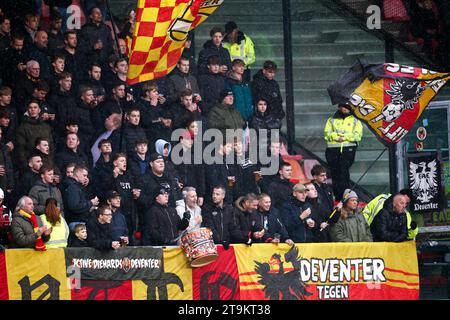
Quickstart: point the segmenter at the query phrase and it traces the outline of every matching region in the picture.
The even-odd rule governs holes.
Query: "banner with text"
[[[0,300],[23,300],[217,300],[243,300],[364,299],[419,299],[419,283],[418,266],[415,241],[401,243],[340,243],[298,244],[293,247],[283,244],[232,245],[227,251],[218,245],[218,259],[211,264],[198,268],[191,268],[188,260],[180,248],[155,249],[150,247],[134,248],[124,248],[106,253],[91,249],[68,248],[64,249],[49,249],[43,253],[28,249],[13,249],[0,253]],[[127,257],[131,262],[123,262]],[[108,278],[101,274],[109,274]]]

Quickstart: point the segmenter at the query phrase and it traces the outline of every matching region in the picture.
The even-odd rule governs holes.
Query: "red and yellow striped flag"
[[[138,5],[136,17],[136,22],[129,56],[130,62],[127,83],[133,84],[165,76],[175,67],[182,53],[188,32],[198,26],[222,4],[224,0],[138,0]]]

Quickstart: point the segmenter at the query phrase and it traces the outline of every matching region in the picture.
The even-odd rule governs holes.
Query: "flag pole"
[[[366,170],[353,185],[350,189],[351,190],[353,190],[354,187],[359,184],[359,183],[362,179],[368,172],[378,160],[379,160],[386,150],[386,148],[385,148],[371,164]],[[326,222],[328,225],[328,223],[333,216],[334,216],[337,211],[338,206],[336,206],[336,207],[333,211],[328,218]],[[340,203],[343,203],[350,194],[350,193],[345,196],[344,197]],[[319,230],[321,231],[324,229],[322,228]]]
[[[109,1],[110,0],[105,0],[106,5],[108,13],[110,17],[113,31],[114,39],[117,47],[118,53],[120,58],[122,58],[122,55],[120,51],[120,47],[118,39],[118,36],[116,32],[116,26],[112,12],[110,8]]]

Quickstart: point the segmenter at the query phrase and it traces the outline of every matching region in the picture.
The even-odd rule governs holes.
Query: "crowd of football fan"
[[[127,245],[177,245],[181,234],[203,227],[211,228],[215,243],[228,247],[232,243],[284,243],[343,241],[402,241],[415,236],[408,231],[417,229],[405,210],[412,197],[408,190],[392,196],[382,195],[360,215],[357,194],[345,184],[335,200],[331,186],[327,185],[327,170],[318,164],[311,171],[314,180],[306,184],[292,183],[292,166],[284,161],[280,151],[286,146],[282,139],[270,139],[270,130],[280,130],[284,114],[280,89],[275,77],[278,65],[268,60],[252,77],[250,67],[255,61],[253,42],[232,20],[224,28],[214,27],[198,56],[193,57],[190,36],[177,66],[168,76],[132,86],[126,84],[128,65],[126,40],[134,23],[132,15],[115,38],[99,7],[92,6],[86,14],[89,21],[78,30],[63,31],[66,22],[57,9],[53,11],[46,27],[36,12],[2,10],[0,17],[0,134],[1,242],[9,248],[34,248],[40,251],[50,247],[89,246],[101,249],[115,249]],[[223,161],[231,152],[233,161],[211,164],[191,162],[173,163],[171,153],[176,146],[181,157],[192,156],[197,146],[203,151],[210,146],[196,136],[207,129],[268,129],[257,139],[261,149],[265,140],[271,163],[252,162],[248,154],[249,142],[244,135],[219,142],[215,155]],[[278,166],[273,175],[263,175],[261,169],[274,163]],[[332,117],[344,120],[352,114],[339,111]],[[172,141],[174,129],[183,129],[182,134]],[[344,143],[346,135],[336,137],[338,143]],[[337,131],[331,128],[329,144]]]

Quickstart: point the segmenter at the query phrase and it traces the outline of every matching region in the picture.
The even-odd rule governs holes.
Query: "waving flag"
[[[421,68],[405,66],[391,63],[379,64],[368,64],[364,61],[357,61],[350,70],[327,89],[333,104],[343,104],[350,102],[354,113],[358,118],[365,122],[368,126],[385,145],[395,144],[406,135],[436,94],[446,83],[450,78],[450,73],[440,73]]]
[[[129,56],[130,62],[127,83],[133,84],[164,76],[170,72],[176,65],[182,53],[188,32],[198,26],[222,4],[224,0],[138,0],[138,5],[136,17],[136,22]]]

